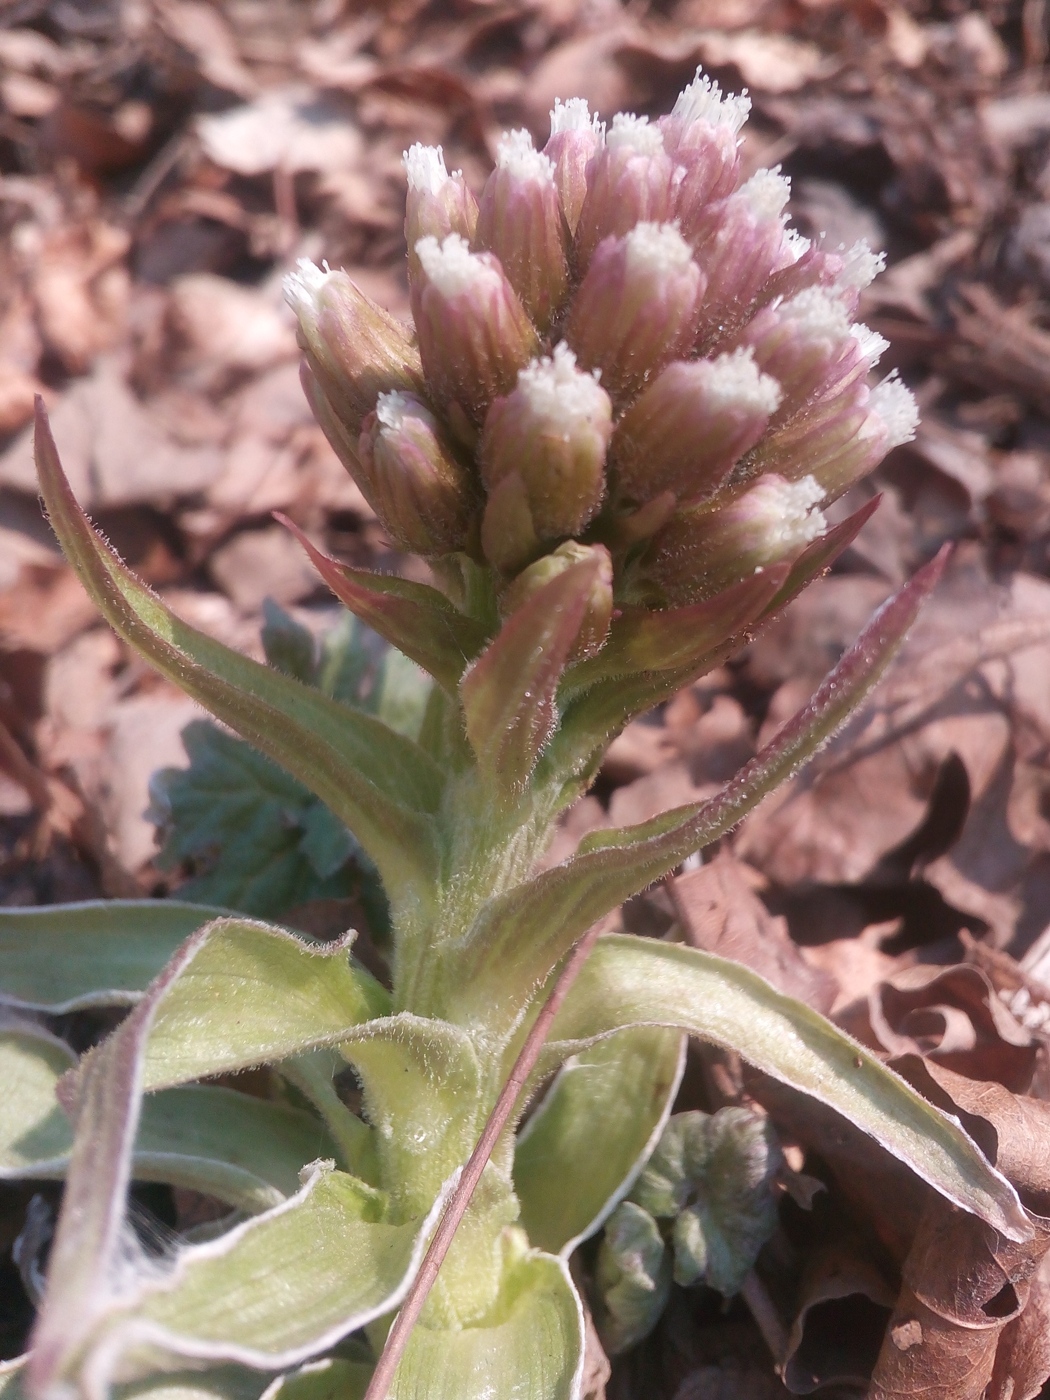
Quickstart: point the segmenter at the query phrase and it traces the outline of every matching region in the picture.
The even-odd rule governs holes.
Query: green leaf
[[[323,1048],[281,1062],[277,1067],[282,1076],[308,1100],[322,1117],[337,1147],[341,1164],[370,1185],[379,1185],[379,1179],[374,1130],[349,1109],[338,1096],[333,1081],[336,1073],[345,1068],[346,1062],[334,1049]]]
[[[260,923],[229,918],[216,920],[186,942],[150,992],[154,994],[148,1039],[143,1052],[142,1085],[147,1092],[213,1075],[284,1060],[321,1046],[339,1044],[359,1024],[384,1015],[389,1005],[388,994],[371,975],[349,961],[347,941],[322,945],[309,945],[288,932]],[[99,1051],[95,1049],[82,1060],[77,1076]]]
[[[875,685],[942,571],[947,556],[943,551],[878,611],[854,644],[807,703],[745,767],[712,800],[675,809],[634,827],[597,831],[584,838],[575,856],[508,893],[492,898],[482,908],[470,935],[470,951],[450,976],[449,1013],[452,1020],[482,1019],[489,1027],[518,1013],[524,992],[540,986],[579,936],[605,913],[666,874],[689,855],[723,835],[825,743]]]
[[[208,1243],[184,1249],[161,1279],[145,1273],[131,1302],[113,1301],[81,1354],[79,1367],[99,1386],[115,1373],[126,1379],[171,1365],[171,1358],[233,1362],[263,1370],[280,1370],[310,1359],[397,1306],[416,1271],[443,1197],[424,1219],[387,1220],[383,1196],[347,1175],[318,1163],[295,1197]]]
[[[435,837],[428,814],[435,811],[441,796],[441,773],[423,750],[386,726],[220,644],[180,620],[134,576],[93,530],[68,487],[41,405],[37,418],[36,451],[41,487],[53,529],[90,596],[120,636],[169,679],[308,786],[352,830],[378,866],[391,897],[426,897],[436,870]]]
[[[1029,1239],[1032,1229],[1011,1185],[992,1167],[955,1121],[942,1114],[867,1050],[806,1005],[779,992],[744,966],[699,950],[623,935],[600,938],[557,1016],[546,1050],[547,1068],[628,1024],[672,1026],[734,1051],[761,1070],[839,1112],[953,1203],[981,1218],[1012,1240]]]
[[[332,1141],[314,1118],[295,1109],[222,1088],[193,1086],[168,1090],[145,1101],[134,1145],[132,1175],[136,1180],[165,1182],[203,1192],[249,1212],[263,1211],[296,1192],[300,1170],[307,1163],[332,1154]],[[73,1127],[54,1095],[58,1080],[76,1059],[68,1048],[36,1028],[0,1030],[0,1080],[6,1088],[0,1100],[0,1179],[55,1179],[65,1176],[73,1144]]]
[[[339,1358],[327,1358],[308,1364],[273,1381],[264,1393],[262,1400],[363,1400],[373,1368],[370,1363]]]
[[[597,1230],[628,1189],[655,1146],[671,1108],[684,1063],[684,1039],[674,1032],[647,1029],[623,1031],[568,1061],[519,1136],[514,1159],[514,1181],[521,1207],[521,1222],[533,1246],[568,1257],[579,1243]]]
[[[264,598],[263,603],[264,624],[259,635],[267,662],[271,667],[308,685],[315,685],[316,645],[312,633],[270,598]]]
[[[595,1282],[600,1302],[598,1325],[603,1344],[608,1352],[615,1355],[628,1349],[649,1334],[659,1320],[669,1298],[672,1278],[671,1260],[656,1221],[641,1207],[629,1200],[617,1207],[607,1224],[596,1261]]]
[[[98,1005],[133,1005],[188,936],[216,917],[216,908],[164,900],[114,900],[31,908],[0,908],[0,1002],[57,1014]]]
[[[467,734],[485,779],[509,795],[521,791],[557,725],[556,693],[602,566],[597,557],[573,565],[539,589],[514,612],[491,643],[463,676],[460,689]]]
[[[443,594],[426,585],[343,565],[319,551],[296,525],[280,513],[276,517],[295,535],[329,588],[348,609],[436,679],[445,690],[453,695],[466,664],[479,653],[486,639],[484,628],[474,620],[459,612]]]
[[[151,815],[166,836],[158,861],[162,869],[172,869],[186,862],[195,872],[179,891],[189,900],[271,917],[310,899],[350,894],[359,879],[351,862],[360,849],[352,835],[308,789],[251,746],[207,721],[192,721],[181,733],[190,762],[188,768],[163,769],[151,778]]]
[[[539,1400],[577,1400],[583,1360],[583,1321],[580,1303],[563,1262],[547,1255],[532,1252],[511,1263],[505,1270],[499,1298],[486,1323],[454,1330],[432,1329],[418,1323],[412,1333],[390,1389],[389,1400]]]
[[[725,1107],[712,1115],[693,1111],[672,1116],[659,1143],[631,1191],[631,1199],[657,1218],[673,1218],[674,1281],[686,1287],[702,1279],[728,1297],[739,1292],[762,1247],[772,1235],[778,1218],[772,1183],[784,1160],[770,1120],[745,1107]]]

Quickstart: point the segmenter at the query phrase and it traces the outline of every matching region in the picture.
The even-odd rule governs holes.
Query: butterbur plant
[[[29,1357],[8,1373],[34,1400],[158,1391],[231,1396],[509,1397],[566,1400],[581,1394],[584,1315],[567,1259],[625,1198],[667,1120],[689,1034],[729,1048],[853,1122],[955,1204],[1015,1239],[1031,1229],[1014,1192],[958,1127],[831,1024],[740,965],[670,942],[596,932],[597,920],[728,830],[835,730],[875,682],[940,572],[935,560],[886,605],[803,710],[715,797],[629,828],[594,831],[561,864],[543,865],[555,823],[590,784],[619,729],[726,658],[848,546],[870,508],[830,527],[822,511],[913,430],[914,404],[896,379],[868,386],[881,342],[851,318],[878,261],[865,249],[825,252],[785,228],[786,180],[768,170],[741,181],[737,137],[748,107],[699,75],[662,120],[619,114],[606,129],[577,98],[556,106],[544,151],[524,131],[507,134],[478,201],[433,148],[408,151],[407,237],[414,330],[372,304],[344,273],[302,263],[286,289],[299,323],[305,391],[319,422],[396,546],[428,560],[433,586],[341,565],[301,538],[321,577],[347,608],[434,679],[417,739],[293,676],[242,657],[181,622],[129,572],[78,511],[41,412],[37,452],[43,496],[66,554],[109,622],[151,664],[298,781],[348,829],[382,879],[391,919],[389,987],[354,960],[353,937],[313,943],[275,925],[176,902],[119,903],[0,913],[0,970],[5,988],[3,1146],[5,1175],[67,1179]],[[227,1202],[231,1216],[159,1258],[145,1259],[126,1223],[130,1180],[171,1181]],[[131,1012],[78,1062],[48,1016],[101,1005]],[[270,1097],[251,1097],[222,1075],[269,1065]],[[339,1092],[349,1065],[361,1089],[359,1114]],[[699,1260],[701,1211],[677,1254]]]

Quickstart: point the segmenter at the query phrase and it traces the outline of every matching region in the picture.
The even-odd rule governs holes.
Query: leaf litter
[[[547,858],[562,859],[585,833],[708,796],[806,699],[879,602],[948,539],[958,544],[948,576],[876,697],[813,764],[709,855],[611,915],[605,924],[732,956],[838,1021],[955,1117],[1017,1187],[1038,1228],[1031,1247],[1003,1246],[832,1115],[719,1052],[693,1046],[675,1112],[764,1114],[783,1152],[775,1219],[740,1295],[727,1302],[709,1283],[668,1283],[668,1305],[646,1339],[609,1364],[592,1334],[587,1369],[593,1400],[760,1400],[785,1394],[1037,1397],[1050,1377],[1050,643],[1050,142],[1044,6],[986,0],[970,5],[681,0],[521,0],[369,6],[348,1],[48,6],[27,0],[0,17],[0,894],[5,906],[185,890],[330,936],[358,923],[381,970],[384,911],[371,874],[320,805],[198,713],[100,625],[40,518],[26,433],[34,392],[44,393],[75,489],[117,548],[184,618],[247,653],[285,665],[318,665],[339,646],[331,598],[269,514],[278,509],[341,562],[397,570],[405,564],[326,445],[298,388],[294,334],[278,286],[297,256],[328,257],[395,314],[404,313],[401,151],[414,140],[443,144],[448,164],[479,184],[503,129],[524,124],[541,135],[552,99],[581,93],[600,111],[660,112],[699,62],[729,89],[749,86],[756,111],[742,158],[748,170],[778,162],[792,178],[795,225],[835,246],[865,236],[888,256],[862,310],[922,403],[921,432],[841,504],[843,518],[879,491],[882,505],[834,569],[734,660],[626,729]],[[371,653],[372,676],[315,682],[411,721],[411,680],[385,683]],[[19,1351],[30,1306],[9,1253],[0,1273],[4,1354]],[[0,1194],[0,1238],[6,1251],[22,1230],[29,1196],[6,1186]],[[153,1187],[142,1201],[169,1226],[190,1228],[187,1202]],[[576,1263],[596,1303],[594,1249]],[[249,843],[239,801],[263,826]],[[180,843],[165,825],[181,803]],[[208,805],[216,781],[228,807]]]

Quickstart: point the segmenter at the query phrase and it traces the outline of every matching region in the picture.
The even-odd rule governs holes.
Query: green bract
[[[385,988],[354,958],[353,935],[325,945],[214,906],[143,901],[0,913],[0,1078],[0,1175],[67,1179],[30,1356],[0,1373],[3,1394],[60,1395],[306,1400],[361,1396],[393,1314],[412,1286],[430,1237],[566,958],[595,921],[729,829],[827,739],[876,682],[942,568],[935,560],[886,605],[806,707],[712,800],[590,837],[563,863],[540,870],[557,819],[590,784],[611,738],[627,720],[716,664],[848,545],[867,512],[829,531],[812,507],[867,468],[909,416],[895,388],[867,406],[868,341],[849,330],[850,259],[805,254],[737,175],[735,136],[744,108],[698,78],[660,128],[624,117],[605,139],[577,105],[559,108],[548,156],[520,132],[508,140],[481,210],[434,153],[410,154],[409,248],[420,346],[339,274],[314,271],[296,283],[309,394],[320,422],[397,539],[424,542],[435,587],[345,567],[308,547],[321,575],[347,607],[391,644],[390,676],[409,659],[434,678],[424,712],[379,688],[370,707],[285,618],[269,618],[265,667],[190,628],[137,580],[95,532],[72,496],[41,409],[36,443],[42,493],[61,545],[102,613],[129,644],[245,741],[197,729],[191,776],[164,780],[169,806],[184,813],[178,857],[252,833],[280,865],[271,887],[249,848],[194,895],[269,915],[354,862],[381,877],[391,920],[391,985]],[[493,1150],[392,1380],[397,1400],[578,1400],[584,1319],[567,1256],[615,1212],[601,1278],[621,1342],[648,1327],[673,1268],[651,1209],[690,1178],[674,1227],[679,1275],[735,1286],[763,1231],[762,1170],[735,1193],[723,1179],[733,1153],[699,1130],[673,1172],[674,1129],[639,1195],[621,1207],[665,1126],[681,1071],[684,1031],[729,1048],[855,1123],[950,1200],[1013,1239],[1031,1232],[1015,1193],[958,1126],[827,1021],[739,965],[681,946],[615,934],[599,940],[559,1010],[527,1087]],[[186,1185],[230,1204],[230,1219],[159,1266],[138,1256],[125,1216],[132,1178]],[[622,442],[614,424],[660,367],[709,362],[710,372],[667,372],[660,395],[696,378],[710,420],[694,446],[656,433],[642,406]],[[43,1019],[58,1010],[129,1007],[124,1020],[79,1062]],[[270,1100],[200,1081],[256,1066],[272,1066]],[[712,1218],[694,1193],[714,1181],[740,1219]],[[658,454],[666,490],[646,487],[645,453]],[[348,1068],[361,1086],[360,1115],[339,1094]],[[710,569],[668,541],[705,539]],[[516,1136],[531,1091],[550,1081],[542,1102]],[[551,326],[578,336],[574,353],[551,345]],[[751,262],[734,274],[730,248],[747,245]],[[691,257],[707,238],[706,275]],[[772,277],[784,302],[761,300]]]

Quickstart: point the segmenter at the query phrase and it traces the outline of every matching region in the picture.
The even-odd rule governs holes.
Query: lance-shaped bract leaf
[[[217,916],[216,908],[164,900],[91,901],[29,909],[0,908],[0,1002],[55,1014],[94,1006],[134,1004],[187,937]]]
[[[564,1262],[542,1253],[530,1253],[506,1266],[500,1296],[486,1321],[454,1331],[431,1329],[419,1323],[413,1330],[389,1391],[388,1400],[489,1400],[494,1397],[522,1400],[578,1400],[583,1361],[583,1320],[581,1306]]]
[[[597,557],[571,566],[535,592],[513,614],[459,683],[467,734],[484,775],[502,791],[518,792],[527,780],[555,728],[557,717],[555,701],[558,685],[579,632],[601,567]]]
[[[784,583],[762,614],[762,620],[772,617],[790,602],[812,581],[826,570],[843,554],[881,503],[881,495],[876,495],[844,520],[832,527],[810,544],[791,565]]]
[[[434,871],[434,834],[426,813],[433,811],[440,797],[441,773],[424,751],[374,718],[330,700],[320,692],[237,653],[181,621],[130,572],[114,552],[99,538],[77,503],[63,473],[42,404],[37,405],[36,452],[41,489],[51,522],[66,554],[94,602],[119,635],[171,681],[299,779],[351,828],[381,871],[393,899],[407,885],[425,889]]]
[[[191,1086],[167,1090],[145,1101],[134,1146],[132,1176],[138,1180],[167,1182],[209,1194],[237,1208],[255,1212],[272,1207],[299,1190],[299,1173],[305,1164],[333,1154],[333,1143],[316,1119],[289,1106],[269,1102],[228,1089],[208,1086]],[[55,1085],[76,1057],[61,1043],[35,1029],[9,1027],[0,1031],[0,1158],[0,1179],[53,1179],[65,1176],[73,1143],[73,1127],[55,1097]]]
[[[338,563],[318,549],[298,527],[280,512],[275,517],[294,534],[328,587],[352,613],[435,678],[452,695],[467,664],[479,653],[487,637],[484,629],[473,619],[458,611],[446,597],[434,588],[392,575],[382,575]]]
[[[699,950],[625,935],[610,935],[599,940],[556,1018],[546,1050],[549,1067],[567,1054],[627,1024],[671,1026],[735,1051],[762,1071],[828,1105],[875,1140],[948,1199],[1013,1239],[1028,1239],[1033,1231],[1012,1186],[991,1166],[955,1120],[945,1116],[871,1053],[806,1005],[774,989],[757,974],[739,964]]]
[[[568,1257],[581,1241],[595,1232],[626,1193],[657,1142],[669,1114],[684,1064],[684,1038],[672,1032],[648,1028],[624,1031],[567,1062],[519,1136],[514,1160],[514,1181],[521,1208],[521,1222],[534,1246]]]
[[[350,1176],[320,1162],[312,1167],[298,1195],[206,1244],[184,1249],[164,1278],[143,1280],[134,1298],[111,1306],[80,1360],[81,1383],[89,1395],[101,1396],[112,1379],[130,1379],[185,1360],[230,1361],[262,1370],[286,1369],[318,1355],[348,1335],[396,1307],[415,1273],[444,1195],[424,1218],[390,1221],[384,1217],[385,1197]]]
[[[748,764],[710,801],[672,810],[634,827],[598,831],[585,838],[575,856],[516,889],[487,902],[472,929],[473,954],[468,966],[456,969],[457,986],[449,987],[453,1016],[468,1019],[481,1007],[490,1026],[501,1001],[511,1016],[519,1009],[523,990],[540,985],[582,932],[611,909],[671,870],[686,857],[724,834],[818,749],[834,733],[879,679],[924,600],[940,576],[947,555],[943,551],[878,611],[859,638],[806,704]]]
[[[641,672],[678,670],[700,664],[710,653],[762,613],[786,581],[787,568],[780,566],[755,574],[703,603],[657,611],[638,608],[627,610],[613,622],[608,640],[599,655],[573,669],[566,683],[573,693],[600,682]]]

